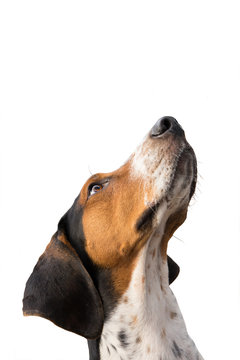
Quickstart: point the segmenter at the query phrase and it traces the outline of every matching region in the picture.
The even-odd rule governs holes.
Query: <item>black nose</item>
[[[160,137],[164,134],[165,134],[169,132],[177,134],[183,136],[184,134],[184,132],[182,128],[175,118],[174,118],[170,116],[166,116],[161,118],[160,118],[153,127],[150,132],[151,137]]]

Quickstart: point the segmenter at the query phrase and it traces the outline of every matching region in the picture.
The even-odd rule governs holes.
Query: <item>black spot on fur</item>
[[[127,336],[125,330],[121,330],[118,334],[118,338],[121,344],[121,346],[125,347],[129,345],[127,341]]]
[[[139,344],[141,341],[141,337],[139,335],[136,339],[136,344]]]
[[[173,341],[173,345],[172,349],[173,353],[176,358],[181,358],[182,356],[182,352],[180,348],[178,346],[175,341]]]

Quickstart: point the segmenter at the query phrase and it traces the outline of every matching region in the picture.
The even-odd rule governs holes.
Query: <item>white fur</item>
[[[170,139],[167,143],[158,139],[159,143],[147,136],[146,136],[143,141],[138,147],[133,155],[131,168],[133,177],[143,179],[146,186],[151,185],[155,196],[152,200],[146,192],[145,197],[145,204],[148,205],[157,201],[158,201],[166,195],[171,185],[175,175],[175,172],[178,161],[186,146],[186,141],[180,141],[182,140],[175,141]]]
[[[176,360],[203,360],[187,332],[185,324],[176,300],[168,284],[168,268],[167,263],[160,254],[160,245],[164,232],[166,222],[170,215],[182,206],[188,205],[191,182],[194,175],[193,170],[188,176],[184,176],[184,165],[182,170],[183,176],[176,177],[176,170],[179,159],[186,146],[186,139],[176,140],[170,138],[166,141],[154,141],[148,135],[132,157],[132,176],[139,178],[149,187],[153,189],[153,198],[149,198],[149,195],[145,195],[145,205],[152,204],[161,201],[154,219],[153,233],[140,253],[128,288],[109,318],[104,325],[100,343],[100,352],[101,360]],[[119,336],[121,333],[125,334],[124,345]],[[171,188],[174,180],[174,188]]]
[[[160,244],[163,233],[166,217],[162,215],[166,212],[166,204],[164,204],[159,211],[158,217],[162,218],[161,224],[155,234],[151,237],[139,256],[137,265],[133,273],[129,287],[117,306],[104,326],[100,346],[101,360],[115,360],[119,359],[126,360],[132,359],[141,360],[171,360],[175,359],[190,360],[201,360],[202,358],[192,340],[188,335],[185,324],[176,300],[168,284],[168,269],[167,262],[163,260],[160,254]],[[125,331],[127,346],[122,346],[118,336],[121,330]],[[153,251],[155,251],[155,255],[153,259]],[[177,344],[177,351],[175,347]]]

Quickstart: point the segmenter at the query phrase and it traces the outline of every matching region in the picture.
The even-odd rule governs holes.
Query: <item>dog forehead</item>
[[[81,206],[85,205],[86,202],[88,198],[88,190],[90,185],[96,184],[100,184],[104,181],[113,180],[116,184],[118,183],[119,185],[129,182],[131,174],[131,167],[130,160],[129,160],[117,169],[111,172],[105,173],[97,173],[93,175],[86,181],[81,190],[80,193],[79,197],[78,202]]]
[[[87,180],[82,187],[82,188],[79,195],[77,203],[81,206],[84,206],[87,200],[88,196],[88,190],[89,186],[93,183],[100,182],[103,178],[107,176],[107,174],[101,173],[97,173],[88,178]]]

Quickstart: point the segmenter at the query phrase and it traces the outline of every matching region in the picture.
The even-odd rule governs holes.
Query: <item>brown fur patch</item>
[[[173,319],[177,317],[177,313],[175,312],[170,312],[170,318]]]
[[[135,326],[137,322],[138,318],[137,315],[133,315],[135,316],[132,316],[132,319],[130,323],[131,326]]]
[[[139,232],[135,229],[137,221],[146,208],[144,198],[145,194],[148,190],[139,179],[132,178],[130,174],[130,164],[127,163],[116,171],[108,174],[99,174],[87,181],[81,192],[79,203],[84,204],[84,209],[82,221],[86,242],[86,251],[94,263],[105,268],[110,268],[112,272],[112,278],[116,292],[120,295],[124,293],[128,285],[136,263],[136,259],[139,252],[146,242],[149,235],[149,228]],[[88,191],[87,188],[92,181],[99,183],[105,179],[109,179],[108,185],[98,193],[92,196],[87,200]]]
[[[47,251],[48,256],[53,256],[57,258],[61,258],[63,260],[68,261],[68,255],[61,251],[59,251],[58,246],[53,246],[54,241],[59,241],[68,247],[74,255],[74,256],[78,257],[77,253],[75,250],[68,241],[64,233],[58,231],[52,236],[51,240],[47,246],[45,250],[46,251]]]
[[[116,292],[120,296],[125,292],[129,284],[133,271],[135,267],[139,252],[145,244],[150,235],[153,230],[151,226],[144,226],[137,230],[137,222],[148,208],[144,200],[153,198],[153,189],[150,181],[148,185],[140,178],[133,176],[131,170],[131,165],[132,157],[128,162],[114,172],[105,174],[97,174],[90,177],[83,187],[78,201],[80,206],[84,209],[82,218],[83,230],[86,240],[85,245],[87,253],[93,262],[100,267],[107,268],[111,270],[113,284]],[[165,231],[161,244],[161,256],[166,259],[167,245],[170,238],[178,227],[182,224],[186,217],[187,209],[183,209],[170,216],[166,224]],[[89,197],[89,192],[88,188],[91,183],[98,184],[105,184],[102,190],[95,194]],[[152,253],[152,258],[156,257],[156,248]],[[150,263],[146,268],[150,269]]]
[[[69,242],[66,237],[64,233],[58,231],[58,233],[57,233],[52,237],[57,236],[57,239],[67,246],[76,256],[78,256],[76,251],[75,250]]]
[[[164,234],[161,243],[161,254],[164,259],[167,259],[167,247],[169,239],[171,238],[173,234],[181,224],[185,221],[187,214],[187,208],[184,208],[171,215],[167,221],[165,228]]]
[[[142,341],[140,336],[139,335],[136,339],[136,343],[138,344],[142,342],[140,341]]]

